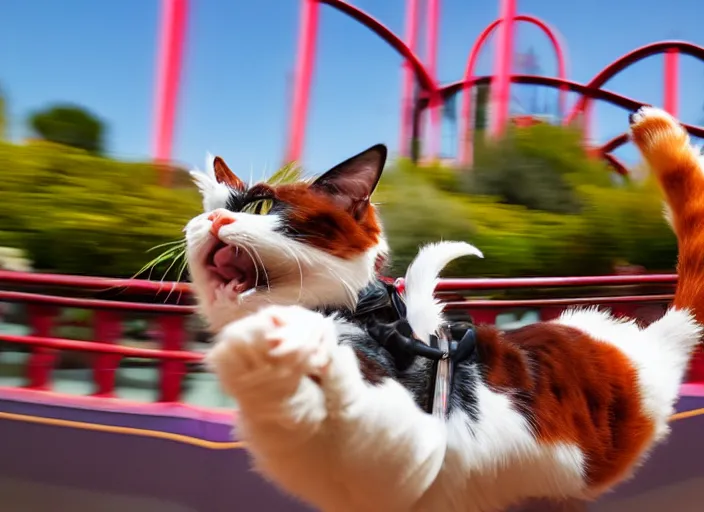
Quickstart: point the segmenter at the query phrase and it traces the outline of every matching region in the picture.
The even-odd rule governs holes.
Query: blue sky
[[[73,102],[85,105],[109,124],[108,146],[116,157],[142,160],[150,155],[153,120],[154,80],[159,0],[4,0],[0,9],[0,84],[9,103],[14,138],[26,136],[25,121],[28,114],[53,102]],[[200,165],[207,150],[221,155],[242,174],[269,172],[282,162],[287,128],[287,93],[296,49],[299,0],[192,0],[174,147],[176,159],[190,165]],[[303,162],[313,172],[321,171],[374,143],[385,142],[395,153],[398,143],[401,58],[365,28],[326,6],[322,6],[314,87]],[[519,0],[519,12],[540,16],[563,35],[569,55],[569,78],[585,83],[609,62],[638,46],[663,39],[678,38],[704,46],[704,3],[700,0],[598,0],[568,2],[555,0]],[[498,15],[498,2],[483,0],[442,0],[438,74],[443,82],[461,78],[468,52],[476,35]],[[661,102],[663,57],[650,57],[608,82],[607,88],[657,105]],[[687,56],[682,58],[680,118],[698,124],[704,116],[704,65]],[[523,25],[518,32],[517,49],[535,48],[544,74],[556,75],[556,65],[550,44],[538,29]],[[404,0],[352,0],[401,35],[404,31]],[[596,138],[602,141],[626,129],[627,115],[617,108],[601,104],[596,110]],[[488,45],[480,59],[479,74],[491,73],[492,48]],[[446,136],[444,150],[451,150]]]

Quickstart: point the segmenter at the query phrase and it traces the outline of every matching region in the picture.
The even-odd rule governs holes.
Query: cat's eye
[[[273,200],[269,199],[259,199],[249,203],[244,206],[243,212],[258,215],[267,215],[271,210],[273,206]]]

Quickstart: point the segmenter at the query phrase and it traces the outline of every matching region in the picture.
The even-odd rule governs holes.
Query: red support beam
[[[58,360],[58,354],[57,350],[48,347],[34,346],[31,351],[27,366],[27,388],[45,391],[51,389],[51,375],[55,367]],[[57,313],[57,309],[53,306],[33,304],[28,306],[28,310],[32,329],[32,336],[37,337],[51,337],[53,328],[54,319]]]
[[[431,94],[437,90],[436,82],[414,51],[388,28],[373,17],[348,2],[341,0],[303,0],[299,38],[296,70],[294,78],[288,141],[287,140],[286,161],[300,160],[305,132],[305,121],[309,100],[310,85],[312,79],[314,52],[318,20],[316,7],[312,3],[326,4],[368,28],[403,57],[408,65],[413,71],[420,87],[423,92]],[[410,126],[414,126],[415,119],[411,116]]]
[[[115,397],[116,374],[118,369],[121,357],[119,354],[102,353],[94,355],[93,364],[94,364],[93,371],[95,386],[94,396],[110,398]],[[99,310],[95,312],[94,325],[94,332],[95,340],[108,344],[118,344],[122,333],[121,317],[117,312],[106,310]]]
[[[485,28],[475,41],[471,49],[467,60],[463,82],[461,86],[462,92],[462,99],[459,122],[460,124],[458,142],[459,146],[457,152],[459,160],[463,165],[471,165],[473,160],[474,126],[473,127],[472,88],[476,64],[480,53],[488,39],[503,20],[497,19]],[[555,51],[558,69],[558,78],[567,82],[567,53],[562,38],[558,36],[557,31],[539,18],[529,15],[516,15],[513,21],[530,23],[536,26],[549,38]],[[565,111],[565,105],[569,88],[564,85],[559,86],[558,100],[559,110],[562,116]]]
[[[410,61],[404,60],[402,67],[401,117],[399,148],[399,152],[402,157],[406,157],[410,156],[410,148],[412,126],[415,74],[414,69]],[[418,8],[419,0],[406,0],[406,17],[405,42],[408,48],[415,54],[416,51],[418,28]]]
[[[664,59],[664,109],[674,117],[678,117],[679,89],[679,51],[676,49],[670,49],[665,52]]]
[[[303,149],[307,116],[315,57],[318,26],[319,10],[318,0],[302,0],[300,17],[296,67],[294,77],[294,84],[289,133],[288,146],[285,158],[287,162],[300,161]]]
[[[166,402],[178,402],[180,398],[184,378],[187,372],[186,362],[176,359],[162,360],[161,364],[160,381],[160,396],[159,401]],[[185,331],[185,320],[183,316],[171,315],[166,315],[159,318],[159,325],[162,336],[162,349],[165,351],[172,351],[178,353],[185,351],[186,340]]]
[[[438,82],[437,71],[437,62],[440,12],[440,0],[427,0],[427,8],[426,15],[427,19],[426,32],[426,66],[430,75],[436,84]],[[426,136],[429,157],[434,160],[439,156],[439,148],[441,124],[442,100],[437,94],[433,93],[430,95],[429,114],[429,123],[426,132]]]
[[[171,179],[167,164],[172,161],[173,140],[179,85],[182,67],[183,53],[187,22],[188,8],[188,0],[162,0],[161,7],[160,30],[157,67],[155,109],[154,144],[154,158],[162,170],[162,183],[166,186]]]
[[[508,122],[510,103],[510,90],[512,67],[516,10],[516,0],[501,0],[500,14],[499,18],[501,22],[499,26],[495,45],[496,49],[494,72],[494,80],[491,85],[489,105],[493,112],[490,121],[490,132],[492,136],[498,136],[502,134]]]

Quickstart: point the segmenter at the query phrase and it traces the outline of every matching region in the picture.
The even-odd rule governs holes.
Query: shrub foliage
[[[615,178],[613,171],[601,161],[588,156],[582,148],[580,133],[573,129],[541,124],[530,127],[510,130],[504,139],[495,143],[480,143],[475,154],[476,160],[473,169],[457,170],[436,165],[418,169],[404,160],[387,171],[375,199],[379,203],[393,251],[392,274],[402,274],[421,244],[440,239],[466,240],[480,248],[486,256],[483,260],[468,258],[454,264],[451,273],[461,276],[529,276],[609,274],[620,264],[640,265],[651,271],[669,271],[674,267],[676,256],[676,240],[662,217],[661,195],[650,181],[637,182]]]
[[[38,271],[129,277],[135,274],[152,257],[146,252],[156,245],[182,237],[184,224],[201,208],[198,194],[194,187],[167,189],[159,186],[157,168],[150,164],[121,162],[97,157],[80,150],[43,142],[21,146],[0,143],[0,167],[3,176],[0,191],[0,245],[23,249]]]
[[[676,256],[676,240],[661,217],[661,199],[656,188],[649,182],[614,181],[612,171],[601,162],[588,157],[581,148],[579,133],[559,127],[539,125],[512,131],[499,143],[479,144],[474,169],[460,170],[439,166],[417,167],[404,160],[389,165],[374,198],[381,211],[393,253],[391,274],[401,275],[422,243],[443,239],[466,240],[483,250],[486,259],[469,258],[456,262],[449,273],[466,276],[576,275],[610,273],[618,262],[641,265],[654,272],[673,268]],[[42,141],[22,146],[0,143],[0,168],[3,174],[0,189],[0,246],[22,248],[38,271],[131,277],[153,257],[146,252],[156,245],[183,237],[183,225],[201,209],[198,193],[180,173],[172,189],[158,186],[158,171],[152,164],[120,162],[92,155],[87,152]]]

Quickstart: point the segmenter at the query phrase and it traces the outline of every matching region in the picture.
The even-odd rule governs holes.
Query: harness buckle
[[[447,417],[449,406],[449,400],[453,375],[453,365],[450,356],[450,346],[452,342],[452,334],[450,324],[446,323],[437,328],[437,335],[434,340],[437,344],[437,348],[442,351],[442,356],[437,362],[435,379],[433,384],[432,403],[432,407],[431,411],[433,415],[443,420]]]

